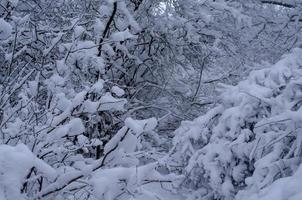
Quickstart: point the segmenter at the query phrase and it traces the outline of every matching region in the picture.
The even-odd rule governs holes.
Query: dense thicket
[[[87,200],[102,199],[106,200],[121,199],[236,199],[249,198],[254,200],[256,194],[263,194],[264,198],[271,198],[266,190],[278,190],[283,180],[287,180],[294,185],[298,184],[293,176],[274,183],[277,179],[300,173],[301,143],[299,134],[301,86],[301,52],[298,48],[301,44],[301,16],[302,4],[297,0],[290,1],[236,0],[78,0],[0,0],[0,200],[71,199]],[[200,116],[192,122],[183,122],[175,132],[181,121],[193,119]],[[235,86],[223,86],[223,91],[218,91],[222,83]],[[286,199],[294,193],[289,193],[280,199]],[[277,62],[284,53],[288,56]]]

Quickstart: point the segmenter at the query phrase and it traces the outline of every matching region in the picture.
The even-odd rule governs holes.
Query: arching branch
[[[266,4],[270,4],[284,7],[289,8],[294,8],[297,6],[292,4],[291,4],[278,1],[270,0],[262,0],[261,3]]]

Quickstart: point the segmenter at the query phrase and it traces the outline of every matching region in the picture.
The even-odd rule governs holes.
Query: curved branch
[[[280,6],[288,8],[293,8],[297,7],[295,5],[282,2],[271,0],[262,0],[261,3],[266,4],[268,4]]]

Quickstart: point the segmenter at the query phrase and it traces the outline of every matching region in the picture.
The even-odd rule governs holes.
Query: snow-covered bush
[[[246,80],[239,82],[237,86],[224,85],[220,86],[221,98],[220,103],[205,115],[198,118],[191,122],[183,122],[180,128],[176,130],[173,142],[174,146],[170,153],[170,162],[169,166],[171,170],[177,170],[186,175],[183,186],[196,192],[188,198],[196,199],[220,199],[229,200],[234,199],[238,191],[243,190],[236,198],[241,199],[247,199],[251,191],[257,192],[267,187],[280,178],[294,174],[301,162],[301,156],[302,87],[302,49],[294,49],[290,54],[286,55],[278,62],[271,67],[265,68],[260,70],[252,71]],[[280,199],[287,199],[285,196]]]
[[[182,127],[175,132],[174,147],[167,157],[171,158],[168,166],[162,158],[170,148],[170,134],[165,134],[177,126],[177,122],[183,119],[191,119],[216,101],[213,89],[219,82],[233,83],[245,75],[245,63],[254,62],[259,53],[254,49],[276,47],[266,42],[271,34],[287,44],[279,44],[280,49],[276,55],[270,51],[262,55],[274,54],[274,57],[286,49],[290,49],[299,42],[299,8],[292,4],[280,4],[295,9],[287,15],[288,9],[278,9],[269,17],[263,13],[260,15],[257,12],[273,2],[261,2],[260,5],[254,1],[205,0],[43,0],[43,1],[0,0],[0,199],[165,199],[164,190],[173,192],[174,180],[179,178],[169,173],[168,168],[187,176],[182,184],[212,198],[234,198],[238,190],[245,189],[240,195],[260,190],[278,177],[291,175],[296,168],[274,169],[282,163],[286,166],[299,166],[300,147],[299,146],[300,137],[295,133],[300,129],[298,117],[292,120],[300,108],[299,72],[296,62],[300,50],[295,50],[290,61],[283,60],[272,69],[253,72],[248,80],[240,83],[237,87],[224,86],[221,105],[193,122],[184,122]],[[267,27],[275,27],[273,16],[283,16],[278,23],[278,29],[284,28],[285,31],[267,30]],[[259,36],[266,36],[265,42],[255,45],[248,44]],[[258,27],[259,24],[270,23],[261,30],[254,28],[251,35],[248,27]],[[161,129],[159,134],[154,130],[159,122]],[[255,9],[254,5],[259,5],[251,18],[245,14],[251,14]],[[252,38],[248,39],[245,36],[248,31]],[[262,180],[264,172],[270,174]],[[280,115],[290,110],[288,116]]]
[[[3,157],[12,168],[6,172],[7,167],[0,168],[5,177],[20,172],[20,176],[16,176],[16,180],[11,181],[12,188],[8,187],[5,178],[0,190],[1,195],[15,190],[16,199],[37,199],[95,199],[92,193],[98,194],[93,190],[100,191],[98,199],[109,193],[119,198],[114,189],[96,181],[91,181],[94,175],[101,174],[105,175],[115,170],[120,175],[112,178],[112,184],[120,184],[121,179],[127,179],[116,192],[123,191],[128,187],[123,184],[129,182],[131,186],[131,195],[142,184],[147,185],[154,182],[160,182],[171,183],[170,177],[159,179],[161,175],[157,171],[156,154],[151,145],[160,141],[154,129],[157,124],[155,118],[148,120],[136,121],[126,116],[127,106],[127,99],[124,82],[119,82],[120,73],[128,73],[123,67],[123,60],[131,57],[125,45],[130,40],[136,40],[134,34],[139,31],[139,27],[129,10],[131,6],[122,1],[91,1],[82,3],[77,1],[45,1],[41,2],[17,2],[13,7],[10,1],[1,2],[0,16],[7,14],[5,20],[1,18],[0,37],[0,79],[0,125],[1,129],[0,146],[12,151],[20,145],[24,145],[24,157],[35,160],[40,160],[55,171],[55,176],[51,178],[47,176],[29,160],[22,165],[23,158],[14,154],[9,157]],[[141,165],[148,164],[148,174],[142,173]],[[10,200],[14,197],[4,196],[4,200]],[[140,172],[140,180],[135,176],[136,172]],[[0,166],[7,164],[1,159]],[[146,152],[152,151],[152,157]],[[110,16],[114,16],[114,22]]]
[[[269,185],[258,191],[253,190],[246,192],[248,191],[239,192],[236,199],[255,200],[272,200],[270,199],[279,200],[298,200],[302,198],[301,186],[302,184],[301,180],[302,178],[302,165],[300,165],[296,171],[292,176],[281,178],[277,180],[270,185]]]
[[[158,171],[159,163],[155,160],[151,160],[147,153],[152,150],[142,146],[146,134],[150,136],[154,135],[153,131],[157,124],[156,119],[138,120],[127,118],[125,125],[104,147],[104,154],[97,161],[90,158],[85,158],[79,154],[65,152],[65,157],[61,158],[64,145],[59,142],[65,140],[56,140],[56,145],[47,143],[51,147],[45,148],[51,151],[56,151],[56,155],[52,153],[52,159],[46,159],[46,156],[39,156],[41,159],[36,156],[23,144],[19,144],[15,147],[7,145],[0,145],[0,152],[1,156],[0,161],[0,194],[1,200],[45,199],[101,199],[108,200],[115,199],[144,198],[150,199],[159,198],[165,189],[157,188],[158,194],[153,194],[154,188],[158,184],[166,188],[170,188],[179,177],[172,174],[168,175],[163,175]],[[64,130],[58,129],[58,133],[73,133],[77,130],[81,133],[80,122],[74,122],[64,126]],[[49,165],[40,159],[47,160],[52,166]]]

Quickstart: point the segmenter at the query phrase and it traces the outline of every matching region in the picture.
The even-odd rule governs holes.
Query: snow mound
[[[8,38],[11,34],[12,32],[12,28],[10,24],[4,20],[5,19],[0,18],[0,40],[4,40]]]
[[[56,175],[56,171],[44,162],[33,155],[31,151],[23,144],[20,144],[14,147],[6,145],[0,145],[0,200],[14,200],[12,199],[20,200],[25,199],[20,192],[23,186],[26,181],[26,177],[30,171],[33,167],[42,174],[50,179],[54,179]]]

